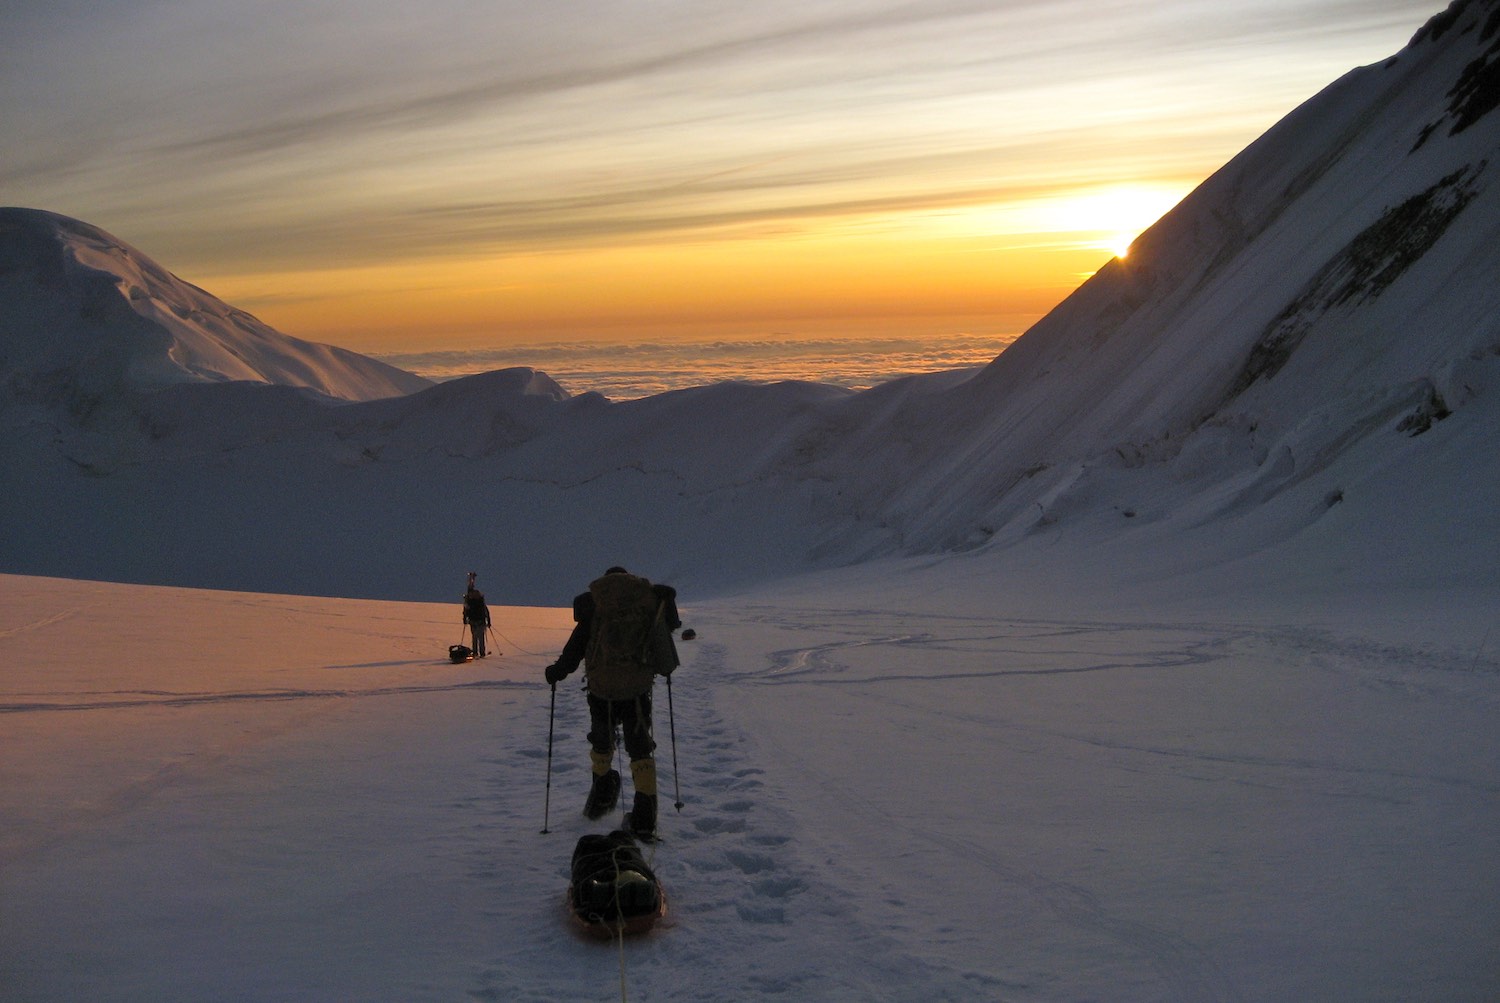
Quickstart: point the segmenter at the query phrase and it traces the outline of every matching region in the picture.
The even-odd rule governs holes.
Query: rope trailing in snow
[[[501,632],[497,631],[491,626],[490,629],[491,633],[508,644],[513,649],[521,653],[534,656],[540,656],[544,653],[531,651],[522,647],[514,642]]]
[[[622,922],[616,930],[616,939],[618,947],[620,980],[620,995],[621,1003],[628,1003],[624,943],[625,939]]]
[[[614,911],[617,918],[615,929],[615,939],[617,943],[620,986],[620,1003],[628,1003],[627,972],[625,958],[625,923],[623,915],[623,906],[620,897],[618,881],[615,886]],[[622,847],[616,847],[611,854],[616,875],[620,872]],[[646,866],[651,867],[651,861]]]

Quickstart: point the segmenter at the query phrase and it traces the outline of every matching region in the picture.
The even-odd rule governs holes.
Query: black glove
[[[554,685],[564,679],[568,673],[563,669],[559,663],[553,663],[545,668],[544,673],[545,681]]]

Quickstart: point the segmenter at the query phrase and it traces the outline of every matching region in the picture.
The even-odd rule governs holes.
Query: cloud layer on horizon
[[[649,343],[623,345],[586,342],[559,342],[515,345],[498,348],[401,353],[383,356],[384,361],[438,382],[517,366],[544,371],[573,394],[597,392],[613,400],[626,400],[732,380],[756,382],[811,381],[859,391],[907,375],[964,369],[989,364],[1014,338],[962,334],[933,338],[854,337],[822,339],[781,338]]]

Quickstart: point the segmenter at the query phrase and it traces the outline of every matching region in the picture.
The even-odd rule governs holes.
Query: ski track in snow
[[[63,611],[52,616],[32,621],[10,628],[0,629],[0,641],[15,637],[34,630],[44,629],[64,621],[80,613],[79,609],[74,608]]]
[[[0,703],[0,713],[65,712],[112,710],[146,707],[181,707],[243,702],[317,700],[383,697],[524,686],[530,688],[534,683],[508,680],[480,680],[451,684],[389,686],[361,689],[303,689],[199,692],[187,693],[147,690],[95,691],[72,692],[58,696],[98,696],[96,700],[78,700],[44,699],[55,694],[15,694],[37,699]],[[380,663],[384,667],[408,663]]]
[[[762,673],[748,672],[732,677],[735,681],[766,685],[867,686],[889,683],[932,682],[1024,676],[1043,676],[1204,666],[1223,656],[1223,647],[1235,640],[1254,636],[1252,631],[1238,631],[1171,648],[1143,651],[1133,660],[1091,661],[1076,666],[1053,668],[1006,667],[984,672],[858,673],[836,657],[852,649],[887,646],[913,648],[913,656],[952,647],[957,642],[998,642],[1014,638],[1014,633],[976,635],[959,639],[937,637],[931,634],[876,637],[773,652],[770,671]],[[1010,722],[1006,726],[1107,749],[1144,753],[1162,757],[1284,771],[1304,771],[1317,775],[1332,774],[1448,785],[1486,795],[1500,794],[1500,787],[1461,776],[1369,768],[1330,761],[1250,755],[1231,755],[1198,749],[1111,741],[1095,736]],[[1368,671],[1368,662],[1377,657],[1388,661],[1420,662],[1427,668],[1443,669],[1444,658],[1391,646],[1335,645],[1300,630],[1278,635],[1281,641],[1308,653],[1325,652],[1313,661],[1323,671],[1357,677],[1361,685],[1421,697],[1450,695],[1450,689]],[[1141,630],[1141,625],[1096,624],[1031,636],[1054,638],[1070,633],[1127,633]],[[1449,656],[1447,670],[1455,672],[1494,671],[1477,660],[1466,669],[1458,658]],[[993,715],[969,715],[955,709],[944,712],[948,718],[979,723],[991,722]],[[995,646],[996,655],[1023,653],[1024,649]],[[1345,666],[1351,659],[1362,666],[1356,671]],[[1071,654],[1063,649],[1050,649],[1049,655]],[[1184,630],[1157,624],[1150,629]]]

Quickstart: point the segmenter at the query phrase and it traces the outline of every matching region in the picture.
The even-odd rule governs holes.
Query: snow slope
[[[1500,34],[1495,4],[1457,4],[1388,63],[1355,71],[1300,108],[1200,188],[975,378],[944,396],[895,403],[896,418],[859,423],[870,456],[890,451],[890,426],[936,430],[907,449],[910,475],[887,485],[877,506],[908,546],[935,548],[1013,541],[1103,519],[1125,534],[1165,521],[1169,536],[1216,536],[1223,522],[1259,521],[1260,549],[1313,535],[1400,538],[1378,495],[1403,473],[1426,482],[1427,490],[1402,502],[1427,519],[1468,526],[1432,557],[1442,566],[1458,559],[1458,580],[1495,567],[1500,471],[1494,464],[1495,391],[1500,375],[1500,132],[1492,87],[1483,115],[1456,134],[1454,87],[1474,66],[1500,67]],[[1461,439],[1473,466],[1450,467],[1446,454]],[[1342,500],[1334,531],[1316,523],[1333,498]],[[1402,575],[1416,570],[1409,554],[1385,566]],[[882,487],[872,479],[859,494],[867,500]]]

